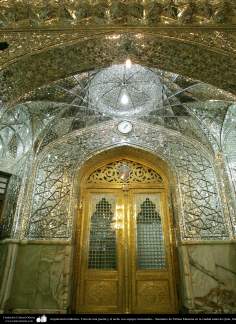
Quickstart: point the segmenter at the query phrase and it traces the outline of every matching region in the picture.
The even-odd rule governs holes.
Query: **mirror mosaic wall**
[[[199,239],[226,238],[232,235],[235,224],[234,206],[235,172],[235,159],[234,140],[236,124],[234,96],[228,93],[201,82],[185,78],[175,74],[134,64],[128,65],[127,63],[76,75],[37,89],[26,96],[25,100],[13,107],[1,107],[1,128],[0,132],[2,169],[14,174],[9,186],[8,197],[12,207],[4,214],[3,237],[14,236],[19,230],[24,237],[39,238],[70,238],[73,215],[69,209],[72,192],[72,182],[77,168],[91,155],[108,147],[124,145],[137,145],[161,154],[175,170],[181,196],[180,219],[184,229],[181,233],[182,239]],[[126,136],[117,131],[117,125],[123,118],[138,124],[131,133]],[[20,194],[24,197],[25,204],[24,186],[27,186],[27,208],[22,206]],[[14,213],[18,214],[20,209],[21,220],[14,220]],[[27,178],[31,173],[31,180],[26,183],[23,179]],[[9,226],[14,224],[17,228],[10,230]],[[20,224],[25,225],[23,233]]]
[[[236,185],[236,99],[234,95],[205,83],[173,73],[127,62],[74,75],[43,86],[25,95],[23,99],[11,106],[2,104],[0,111],[0,160],[1,170],[12,174],[8,188],[1,224],[1,239],[54,242],[60,242],[66,246],[66,289],[60,292],[53,291],[58,305],[53,304],[52,309],[67,309],[69,302],[69,290],[68,285],[70,256],[69,245],[73,241],[75,216],[78,209],[78,187],[76,183],[79,170],[87,160],[99,153],[117,147],[130,147],[143,149],[158,156],[167,163],[170,171],[170,181],[171,188],[169,204],[174,213],[174,220],[178,245],[187,242],[234,241],[236,237],[236,205],[235,201]],[[202,309],[199,295],[189,297],[188,287],[189,283],[186,278],[185,308]],[[189,268],[201,269],[198,252],[194,252],[188,259]],[[119,131],[118,126],[122,119],[131,122],[133,126],[132,130],[126,134]],[[189,252],[183,248],[179,253],[184,263]],[[48,261],[56,263],[49,251]],[[65,264],[61,255],[62,274]],[[31,309],[37,306],[31,305]]]

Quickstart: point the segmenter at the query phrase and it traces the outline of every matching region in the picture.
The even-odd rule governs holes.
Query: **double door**
[[[76,302],[76,313],[130,313],[134,314],[155,313],[176,313],[176,307],[177,303],[176,296],[173,256],[171,234],[171,229],[167,207],[165,190],[157,189],[132,189],[128,191],[120,189],[88,189],[84,196],[84,206],[80,225],[81,234],[77,265],[78,280]]]

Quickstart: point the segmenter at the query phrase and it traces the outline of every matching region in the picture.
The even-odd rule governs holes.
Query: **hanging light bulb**
[[[129,97],[125,89],[123,89],[121,93],[121,95],[120,100],[121,104],[126,105],[129,103]]]
[[[131,68],[132,63],[130,59],[127,59],[125,63],[127,69]]]

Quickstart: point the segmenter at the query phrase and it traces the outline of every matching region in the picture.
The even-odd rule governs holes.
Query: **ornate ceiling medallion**
[[[127,67],[127,64],[123,64],[119,65],[114,65],[108,68],[102,70],[96,74],[90,83],[88,96],[91,107],[91,109],[95,109],[107,115],[115,115],[120,117],[127,116],[135,116],[152,111],[158,106],[162,105],[162,84],[158,74],[154,72],[150,69],[137,64],[132,64]]]

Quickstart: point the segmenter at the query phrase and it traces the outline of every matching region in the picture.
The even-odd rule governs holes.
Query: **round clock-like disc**
[[[118,124],[118,129],[120,133],[127,134],[130,132],[131,132],[131,131],[133,127],[132,123],[128,121],[123,121]]]

